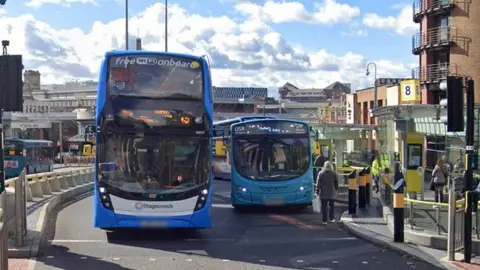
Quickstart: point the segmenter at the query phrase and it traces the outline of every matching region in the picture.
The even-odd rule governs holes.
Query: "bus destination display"
[[[297,123],[285,122],[263,122],[261,123],[253,123],[245,124],[234,127],[233,132],[236,135],[254,135],[275,134],[308,134],[308,129],[306,125]]]
[[[117,117],[118,116],[125,119],[130,119],[139,120],[151,125],[155,126],[172,125],[190,126],[194,123],[195,119],[190,114],[183,111],[171,110],[172,111],[164,110],[127,110],[123,109],[116,113]]]

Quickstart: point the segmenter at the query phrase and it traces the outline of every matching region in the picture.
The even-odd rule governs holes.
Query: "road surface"
[[[336,224],[320,225],[319,215],[308,211],[297,213],[293,211],[272,211],[258,210],[243,214],[235,214],[229,202],[229,183],[216,181],[214,188],[215,197],[212,210],[213,228],[196,234],[179,231],[126,231],[122,233],[107,233],[101,230],[92,228],[92,199],[90,193],[67,204],[50,218],[50,228],[42,241],[40,252],[34,270],[69,269],[114,270],[203,269],[215,270],[233,269],[366,269],[439,269],[427,264],[360,240],[346,233]],[[337,209],[338,217],[343,209]]]

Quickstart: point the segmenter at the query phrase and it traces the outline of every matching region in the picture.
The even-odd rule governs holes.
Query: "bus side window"
[[[27,148],[26,151],[27,161],[30,162],[34,161],[36,156],[36,148]]]
[[[41,158],[44,160],[53,160],[54,156],[54,151],[53,147],[43,147],[39,149],[41,152]]]

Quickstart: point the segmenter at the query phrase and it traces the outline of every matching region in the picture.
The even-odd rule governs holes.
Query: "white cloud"
[[[371,28],[389,30],[401,35],[409,35],[414,33],[419,30],[419,25],[413,22],[413,10],[410,4],[401,8],[397,5],[393,7],[400,10],[399,14],[395,17],[391,16],[383,17],[373,13],[368,13],[364,15],[363,20],[363,24]]]
[[[355,21],[351,23],[346,31],[342,31],[341,34],[342,35],[344,36],[359,37],[367,36],[368,34],[367,30],[366,29],[362,29],[359,27],[361,27],[360,23]]]
[[[73,3],[77,3],[88,4],[98,5],[98,2],[95,0],[29,0],[26,4],[26,5],[31,7],[38,8],[46,4],[53,4],[60,5],[68,7]]]
[[[200,55],[208,54],[212,62],[214,84],[220,86],[233,86],[246,85],[267,87],[274,89],[288,80],[301,87],[322,87],[335,81],[351,82],[356,89],[371,84],[372,79],[365,76],[365,65],[367,61],[363,56],[350,52],[343,55],[335,55],[325,50],[314,52],[307,52],[298,45],[293,46],[279,33],[274,31],[269,25],[257,18],[250,18],[240,24],[226,16],[218,17],[205,17],[188,13],[185,9],[173,4],[169,9],[169,51]],[[16,17],[0,16],[0,36],[11,41],[10,54],[23,54],[25,68],[39,70],[42,74],[42,83],[59,83],[73,79],[96,79],[101,60],[107,50],[125,48],[124,23],[123,18],[104,23],[99,21],[94,22],[88,33],[78,29],[57,29],[43,22],[36,20],[33,15],[26,14]],[[131,35],[136,34],[136,29],[142,29],[143,48],[147,50],[164,50],[164,6],[157,3],[132,17],[130,23]],[[409,66],[385,60],[378,60],[379,76],[408,76],[410,72]],[[129,44],[130,48],[134,47],[135,40],[132,35]]]
[[[304,22],[324,24],[328,24],[347,23],[359,15],[360,11],[358,7],[352,7],[347,4],[341,4],[333,0],[323,0],[323,2],[318,2],[314,4],[315,8],[315,12],[309,12],[302,3],[293,1],[276,2],[272,0],[268,0],[262,5],[257,4],[250,2],[237,4],[235,7],[236,10],[243,14],[263,21],[275,23],[296,22]]]

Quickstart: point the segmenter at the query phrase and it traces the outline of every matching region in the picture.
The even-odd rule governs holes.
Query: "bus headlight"
[[[207,202],[207,196],[209,192],[209,190],[207,189],[202,189],[198,197],[196,205],[194,211],[197,211],[203,208]]]
[[[302,186],[300,187],[300,191],[304,191],[305,188]]]
[[[243,187],[238,187],[238,191],[245,192],[247,192],[247,189]]]
[[[108,194],[108,191],[106,187],[104,187],[100,186],[98,189],[99,192],[98,193],[99,198],[103,206],[108,209],[113,211],[113,207],[112,203]]]

